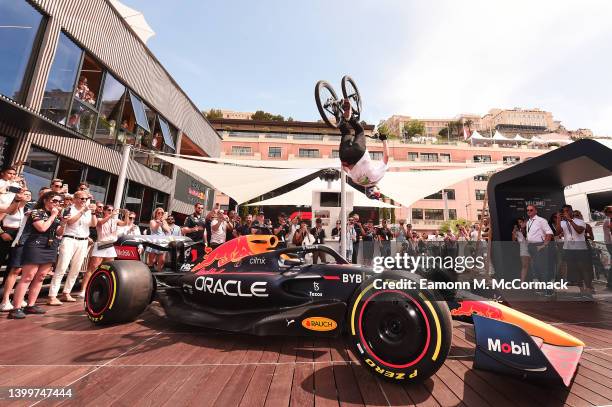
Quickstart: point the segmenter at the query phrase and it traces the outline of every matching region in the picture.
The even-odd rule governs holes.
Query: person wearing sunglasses
[[[528,244],[528,252],[530,256],[532,265],[532,269],[536,278],[540,281],[550,281],[554,276],[554,272],[551,268],[549,256],[548,246],[553,239],[554,234],[547,220],[537,215],[537,209],[533,204],[526,207],[528,218],[526,225],[526,236]],[[549,290],[546,294],[552,294]]]
[[[80,294],[78,296],[84,299],[87,284],[92,274],[100,265],[103,261],[112,261],[117,255],[114,246],[114,242],[116,242],[118,237],[118,227],[125,226],[126,222],[118,219],[119,210],[115,209],[112,205],[105,205],[103,208],[103,217],[98,219],[96,227],[97,237],[97,241],[94,243],[86,272],[82,282]],[[127,209],[123,212],[127,215]]]
[[[59,213],[62,200],[61,195],[52,191],[44,194],[38,202],[30,215],[20,238],[20,242],[23,246],[22,261],[22,273],[20,281],[16,286],[13,301],[14,309],[9,312],[8,319],[23,319],[28,314],[45,314],[44,310],[35,304],[44,279],[57,259],[57,253],[59,242],[58,236],[63,235],[63,227],[60,223]],[[27,306],[22,309],[22,304],[27,290],[28,294]]]
[[[79,190],[73,197],[74,204],[65,209],[66,212],[64,218],[66,224],[61,242],[59,246],[59,254],[54,273],[49,290],[47,305],[56,306],[62,305],[62,301],[71,302],[77,301],[70,294],[77,279],[83,263],[87,255],[88,250],[89,228],[97,226],[97,219],[92,213],[95,209],[95,205],[88,205],[87,202],[89,198],[88,193]],[[70,265],[70,269],[64,287],[61,300],[56,297],[59,291],[62,279]]]
[[[118,235],[120,236],[124,235],[137,236],[141,235],[141,231],[138,225],[135,223],[136,215],[134,212],[130,211],[125,219],[125,226],[118,226]]]

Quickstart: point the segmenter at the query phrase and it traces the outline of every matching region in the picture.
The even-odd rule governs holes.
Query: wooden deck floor
[[[70,401],[44,400],[36,405],[163,406],[314,406],[408,405],[431,406],[579,406],[612,404],[612,302],[605,300],[597,304],[581,303],[558,303],[523,305],[530,314],[552,322],[585,341],[588,345],[571,388],[540,386],[505,376],[472,369],[473,331],[470,325],[455,323],[452,353],[442,368],[425,383],[400,386],[380,381],[359,365],[343,340],[318,340],[299,338],[262,338],[194,329],[174,324],[161,316],[162,311],[153,305],[137,322],[121,326],[94,328],[85,317],[80,303],[51,308],[45,316],[30,316],[21,322],[0,318],[0,386],[69,386],[77,396]],[[0,400],[0,405],[33,405],[35,401],[25,403]]]

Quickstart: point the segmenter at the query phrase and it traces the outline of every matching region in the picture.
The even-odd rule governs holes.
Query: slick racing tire
[[[140,261],[126,260],[119,260],[101,264],[92,275],[85,292],[85,309],[90,320],[96,324],[103,324],[120,323],[132,321],[143,312],[151,300],[154,289],[154,279],[148,267]]]
[[[438,293],[430,290],[408,289],[389,289],[373,283],[376,278],[382,281],[393,281],[406,280],[415,281],[416,288],[421,277],[410,274],[387,272],[366,280],[355,292],[348,310],[348,326],[349,336],[355,353],[364,367],[372,371],[374,375],[395,382],[422,381],[434,374],[443,364],[450,350],[452,335],[452,325],[450,312],[447,304]]]

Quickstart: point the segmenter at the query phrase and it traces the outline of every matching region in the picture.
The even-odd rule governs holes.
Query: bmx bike
[[[344,75],[341,81],[341,85],[343,98],[339,99],[333,87],[329,82],[322,80],[318,81],[315,87],[315,99],[319,113],[326,124],[334,129],[339,127],[342,115],[342,105],[343,99],[348,99],[350,102],[352,110],[352,115],[355,120],[359,121],[362,107],[362,100],[359,91],[355,82],[349,75]]]

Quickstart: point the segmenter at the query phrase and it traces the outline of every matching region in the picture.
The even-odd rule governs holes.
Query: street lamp
[[[468,207],[472,206],[471,205],[471,203],[469,203],[465,205],[466,215],[466,220],[469,220]]]

